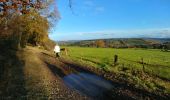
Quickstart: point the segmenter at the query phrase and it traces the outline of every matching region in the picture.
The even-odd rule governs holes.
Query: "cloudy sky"
[[[64,40],[84,40],[88,39],[109,38],[135,38],[139,37],[160,38],[170,38],[170,0],[73,0],[72,5],[72,9],[69,8],[68,4],[68,0],[57,0],[59,11],[61,15],[61,20],[57,23],[55,25],[50,32],[50,38],[57,41]]]

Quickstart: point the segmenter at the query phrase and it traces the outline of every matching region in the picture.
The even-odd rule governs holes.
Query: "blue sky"
[[[50,38],[57,41],[66,40],[84,40],[89,39],[110,38],[128,38],[145,37],[160,38],[169,37],[170,39],[170,0],[73,0],[72,5],[72,11],[69,7],[68,4],[68,0],[57,0],[59,12],[60,12],[61,18],[58,23],[55,24],[55,25],[50,32]]]

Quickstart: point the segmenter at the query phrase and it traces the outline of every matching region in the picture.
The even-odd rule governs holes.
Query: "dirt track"
[[[156,94],[149,92],[145,90],[137,89],[132,85],[134,84],[128,84],[127,82],[123,82],[115,80],[113,74],[114,76],[114,74],[96,70],[97,69],[90,69],[86,68],[86,66],[77,65],[76,63],[68,61],[64,59],[55,59],[53,55],[47,52],[41,52],[41,57],[39,57],[43,59],[43,61],[46,61],[47,66],[50,68],[52,72],[57,74],[62,78],[71,74],[72,76],[71,79],[72,80],[76,80],[76,82],[71,83],[73,84],[77,84],[75,85],[77,86],[71,85],[74,89],[76,89],[82,93],[82,88],[76,85],[79,84],[79,83],[83,85],[87,88],[89,88],[87,83],[89,83],[90,78],[87,78],[86,82],[80,80],[85,80],[86,76],[81,77],[82,75],[79,76],[79,74],[85,73],[92,74],[87,77],[93,77],[94,82],[91,83],[94,83],[95,81],[95,85],[99,85],[96,83],[100,83],[100,85],[104,82],[108,80],[106,79],[110,79],[108,81],[112,84],[112,88],[108,89],[106,89],[101,95],[100,93],[97,95],[91,95],[92,94],[95,94],[95,92],[90,89],[88,90],[87,91],[89,91],[89,93],[85,92],[84,92],[87,89],[83,90],[83,91],[83,93],[90,98],[99,100],[99,99],[103,100],[118,99],[137,99],[135,100],[142,99],[159,99],[157,100],[164,99],[168,99],[169,97],[170,96]],[[58,68],[60,69],[59,73],[54,69]],[[93,84],[91,88],[96,89],[95,87]],[[107,76],[112,77],[111,81],[110,78],[107,78]],[[102,78],[102,79],[96,80],[94,80],[98,78]],[[100,89],[104,88],[102,87],[104,86],[100,87],[98,88]],[[73,72],[73,74],[75,73],[76,75],[72,75]],[[81,79],[77,79],[77,77],[79,78],[80,78]],[[107,84],[107,81],[106,83],[103,84]],[[92,76],[95,75],[95,77]],[[105,80],[102,80],[103,78]],[[90,92],[91,93],[90,95],[89,94]],[[49,67],[51,66],[51,68]],[[104,77],[105,75],[106,77]],[[50,66],[49,65],[50,63]],[[101,80],[103,81],[100,81]]]
[[[135,99],[135,96],[131,95],[129,91],[127,90],[126,89],[126,93],[118,93],[122,91],[118,91],[120,90],[114,92],[113,88],[119,86],[121,86],[122,85],[118,83],[114,83],[110,81],[105,79],[101,76],[99,76],[91,71],[85,69],[70,62],[63,59],[56,59],[52,53],[47,51],[40,51],[34,48],[30,48],[31,51],[34,51],[35,55],[37,55],[37,56],[45,66],[46,70],[49,70],[55,80],[56,80],[61,84],[57,84],[61,87],[62,90],[58,92],[64,95],[65,99],[68,99],[67,96],[68,95],[66,91],[71,91],[69,94],[74,95],[75,98],[72,98],[70,99],[77,100],[77,98],[82,99],[87,99],[102,100],[121,99]],[[62,92],[63,89],[68,89],[65,91],[63,91]]]
[[[94,99],[98,100],[123,99],[148,99],[152,97],[151,99],[166,99],[147,92],[136,89],[133,88],[126,83],[122,83],[118,81],[114,81],[114,75],[108,73],[105,75],[113,76],[112,80],[106,80],[102,74],[105,74],[101,71],[95,72],[93,70],[87,69],[83,66],[76,65],[75,63],[67,61],[63,59],[56,59],[53,53],[46,51],[38,49],[38,48],[29,47],[24,50],[17,53],[18,61],[13,61],[11,65],[12,67],[8,70],[7,70],[7,74],[9,74],[8,72],[13,72],[13,75],[5,75],[4,82],[1,82],[0,90],[0,99],[8,99],[12,100],[25,99],[33,100],[42,99],[50,99],[54,100],[58,99],[67,100],[89,100]],[[22,62],[22,65],[17,62]],[[13,82],[7,85],[9,82]]]
[[[3,58],[0,63],[3,64],[3,62],[5,67],[3,70],[4,73],[1,73],[0,84],[0,100],[50,100],[77,100],[77,98],[80,100],[85,100],[90,99],[90,98],[74,90],[69,89],[64,83],[60,75],[59,70],[55,73],[52,70],[52,64],[53,60],[55,64],[55,59],[51,60],[51,64],[48,62],[40,58],[41,54],[41,50],[31,47],[26,48],[26,49],[16,52],[9,53],[8,56],[5,54],[0,56]],[[56,71],[57,67],[53,70]]]

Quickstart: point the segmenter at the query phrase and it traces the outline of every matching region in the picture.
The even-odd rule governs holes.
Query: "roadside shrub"
[[[55,48],[53,47],[57,44],[55,42],[49,39],[47,39],[45,43],[44,41],[41,45],[45,48],[44,49],[51,51]]]

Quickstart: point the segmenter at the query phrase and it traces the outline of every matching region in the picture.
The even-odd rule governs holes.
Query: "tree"
[[[28,42],[34,45],[44,42],[50,39],[47,39],[48,37],[49,22],[48,22],[47,18],[55,16],[54,13],[50,15],[48,14],[45,15],[47,16],[41,16],[41,12],[40,12],[43,8],[43,10],[48,7],[48,5],[54,0],[0,0],[0,29],[1,31],[0,36],[9,37],[10,37],[10,40],[13,40],[14,45],[16,42],[17,46],[16,48],[22,46],[20,47],[25,47],[25,46],[27,43]],[[55,10],[56,11],[57,7]]]
[[[95,41],[96,48],[97,47],[105,47],[105,42],[102,40],[99,40]]]
[[[24,47],[28,43],[35,45],[40,44],[45,45],[43,44],[47,41],[50,41],[48,37],[49,22],[47,22],[52,20],[50,19],[54,19],[51,21],[58,20],[60,18],[59,13],[55,4],[53,12],[52,10],[48,11],[49,5],[51,5],[54,0],[0,0],[0,31],[1,29],[0,37],[2,36],[7,37],[13,42],[9,42],[15,44],[15,48]],[[69,7],[72,8],[72,0],[68,0],[69,2]],[[52,43],[54,42],[49,42]]]
[[[45,42],[46,39],[47,41],[48,35],[49,24],[47,19],[41,16],[40,15],[39,13],[35,12],[31,12],[31,13],[24,15],[22,19],[23,20],[22,22],[24,23],[23,32],[23,40],[25,40],[29,43],[35,45],[40,44],[44,42]]]
[[[0,7],[1,17],[4,16],[6,16],[12,13],[26,14],[30,12],[30,9],[37,9],[37,10],[46,8],[53,0],[0,0]]]

